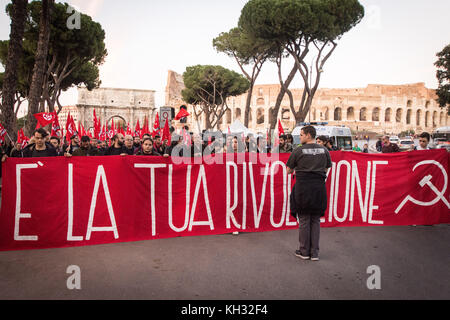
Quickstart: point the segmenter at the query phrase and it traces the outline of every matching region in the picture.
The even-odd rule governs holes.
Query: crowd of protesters
[[[142,156],[161,156],[165,157],[176,156],[182,157],[184,156],[195,157],[207,154],[257,152],[258,153],[292,153],[296,147],[291,134],[284,134],[279,137],[279,142],[271,148],[266,139],[260,136],[255,138],[251,135],[246,137],[229,135],[224,139],[213,135],[206,141],[199,135],[189,134],[190,144],[183,143],[186,137],[173,132],[170,145],[167,139],[163,140],[159,135],[144,134],[142,138],[138,136],[115,134],[110,141],[103,141],[87,136],[73,135],[69,142],[62,140],[58,137],[52,136],[42,128],[36,130],[27,145],[23,148],[21,143],[2,144],[0,151],[3,162],[8,157],[16,158],[37,157],[51,157],[55,156],[66,157],[89,156],[127,156],[131,155]],[[400,152],[398,145],[390,141],[389,136],[383,136],[376,144],[377,151],[383,153],[391,153]],[[333,143],[333,139],[326,136],[318,136],[315,141],[326,148],[329,152],[340,150]],[[430,134],[424,132],[419,137],[419,145],[413,150],[429,150]],[[361,150],[356,142],[353,151],[358,152],[369,153],[369,148],[367,142]]]

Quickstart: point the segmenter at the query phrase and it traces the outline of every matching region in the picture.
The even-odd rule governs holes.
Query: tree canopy
[[[205,65],[198,65],[187,67],[183,75],[185,88],[182,92],[183,101],[193,105],[197,119],[201,114],[205,114],[206,118],[206,129],[211,129],[215,128],[225,113],[228,109],[227,100],[230,97],[241,95],[249,89],[250,83],[245,77],[233,71],[227,69],[221,66]]]
[[[436,93],[438,97],[437,101],[442,108],[448,106],[448,114],[450,114],[450,53],[450,43],[442,51],[437,54],[438,59],[435,64],[437,71],[436,75],[439,82],[439,85]]]
[[[303,121],[311,106],[313,98],[318,88],[324,65],[336,48],[338,40],[361,21],[364,16],[364,9],[358,0],[250,0],[242,10],[238,26],[250,37],[257,39],[263,39],[278,44],[279,49],[278,65],[286,50],[294,59],[298,71],[303,79],[305,86],[300,105],[297,110],[291,107],[292,112],[298,122]],[[312,59],[314,66],[314,71],[308,67],[306,62],[308,54],[314,50],[318,54]],[[287,87],[282,88],[288,92]],[[313,82],[313,73],[315,77]]]

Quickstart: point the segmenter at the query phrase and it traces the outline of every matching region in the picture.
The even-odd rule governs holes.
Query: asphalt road
[[[0,252],[0,299],[139,299],[162,300],[251,300],[350,299],[450,299],[450,280],[449,276],[450,256],[450,225],[440,226],[348,228],[321,229],[321,262],[303,261],[293,255],[298,243],[298,234],[296,230],[261,233],[245,233],[237,236],[229,235],[178,238],[118,244],[32,251]],[[81,271],[81,290],[71,290],[67,289],[67,280],[71,275],[66,273],[69,265],[78,265]],[[379,266],[381,273],[381,290],[368,290],[367,279],[372,275],[367,273],[368,266]]]

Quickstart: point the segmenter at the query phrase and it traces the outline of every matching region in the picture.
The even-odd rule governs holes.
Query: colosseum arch
[[[269,110],[269,122],[270,124],[273,123],[274,117],[273,113],[274,107],[271,107]]]
[[[226,122],[226,123],[231,124],[232,122],[232,113],[230,109],[228,109],[225,114]]]
[[[427,111],[425,115],[425,126],[427,129],[430,125],[431,119],[431,115],[429,111]]]
[[[435,111],[434,110],[432,120],[432,124],[433,128],[437,127],[438,125],[438,121],[437,123],[438,117],[438,113],[439,112]]]
[[[265,104],[265,100],[262,98],[258,98],[257,101],[257,105],[260,106],[264,106]]]
[[[351,121],[355,120],[355,111],[353,107],[349,107],[347,110],[347,120]]]
[[[407,110],[406,120],[406,124],[409,125],[411,124],[412,110],[410,109]]]
[[[237,120],[241,118],[241,110],[240,108],[236,108],[235,111],[235,120]]]
[[[387,108],[385,112],[385,122],[391,122],[392,120],[392,110],[391,108]]]
[[[418,111],[417,109],[416,118],[416,124],[417,126],[421,126],[422,111],[419,109]]]
[[[427,109],[430,107],[431,103],[429,100],[427,100],[425,106],[426,110]]]
[[[439,120],[440,126],[444,126],[446,125],[445,122],[445,117],[444,112],[441,112],[440,115],[440,122]]]
[[[380,120],[380,108],[377,107],[373,109],[372,114],[372,121],[377,122],[381,121]]]
[[[316,121],[316,108],[312,108],[311,114],[313,121]]]
[[[320,119],[318,120],[323,120],[328,121],[329,119],[329,114],[328,107],[324,107],[320,113]]]
[[[367,121],[367,108],[363,107],[360,112],[360,119],[358,120],[363,121]]]
[[[257,111],[257,125],[259,125],[264,124],[265,120],[264,109],[262,108],[258,108]]]
[[[339,107],[334,110],[334,121],[342,121],[342,109]]]
[[[401,123],[402,119],[403,111],[402,109],[397,109],[396,114],[396,123]]]

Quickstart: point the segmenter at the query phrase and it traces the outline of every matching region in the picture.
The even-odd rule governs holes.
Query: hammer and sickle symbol
[[[426,185],[436,194],[436,198],[430,202],[426,202],[420,201],[408,195],[403,201],[400,205],[395,211],[396,214],[398,214],[405,204],[410,201],[417,205],[422,206],[432,206],[442,200],[450,210],[450,205],[449,201],[445,197],[445,193],[447,189],[448,183],[448,177],[446,172],[443,166],[439,162],[432,160],[427,160],[419,163],[413,168],[414,172],[419,166],[426,165],[435,165],[439,167],[444,177],[444,183],[443,190],[439,191],[436,187],[431,181],[433,177],[432,175],[428,175],[423,178],[419,183],[422,188]]]

